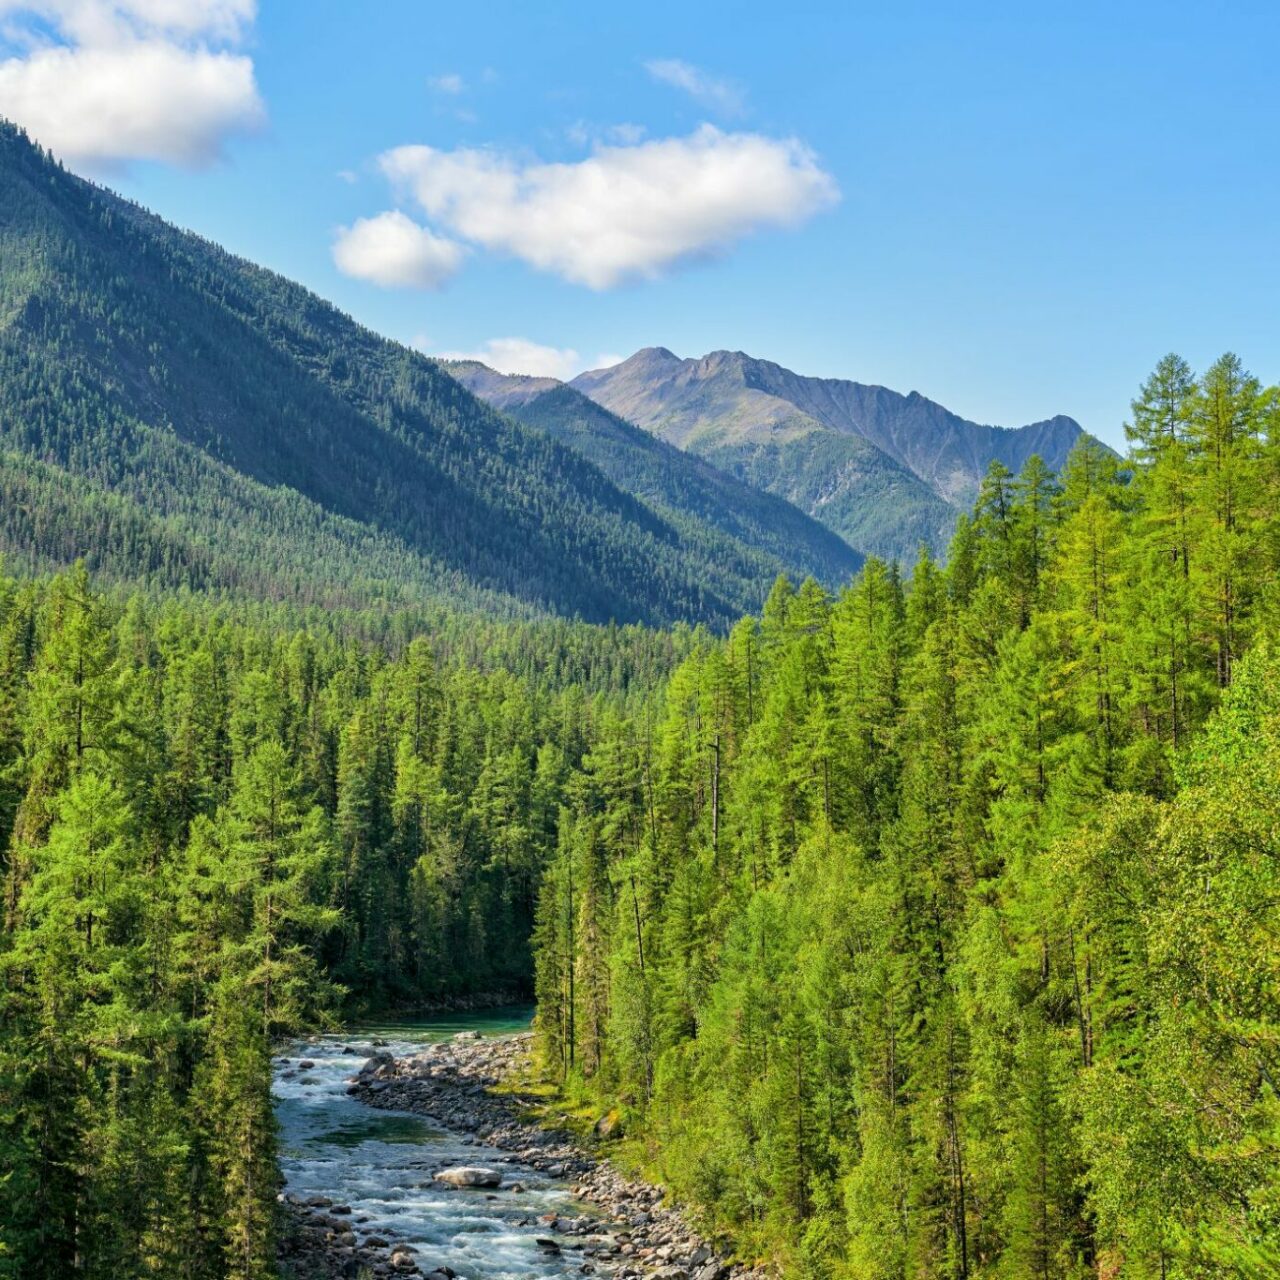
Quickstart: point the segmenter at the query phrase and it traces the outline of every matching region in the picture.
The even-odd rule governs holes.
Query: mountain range
[[[32,567],[51,567],[83,555],[95,569],[123,579],[333,605],[465,600],[490,608],[553,612],[594,621],[704,621],[721,626],[759,603],[777,573],[813,574],[833,587],[856,570],[861,558],[821,524],[673,449],[665,452],[665,484],[632,493],[583,452],[489,407],[427,357],[372,333],[304,288],[217,247],[68,172],[11,125],[0,128],[0,551]],[[609,431],[644,436],[609,419]],[[684,487],[695,495],[683,505],[673,497]]]
[[[824,581],[849,577],[864,559],[841,538],[789,502],[753,486],[612,413],[571,386],[553,379],[501,374],[477,362],[443,362],[445,370],[487,403],[567,446],[599,467],[609,478],[679,526],[690,522],[718,531],[720,536],[757,549],[787,565],[790,572],[808,572]]]
[[[570,385],[609,410],[753,485],[784,498],[820,520],[859,551],[911,561],[922,541],[944,550],[957,513],[971,505],[988,464],[995,458],[1016,473],[1033,453],[1057,471],[1082,433],[1079,423],[1063,415],[1013,429],[971,423],[916,392],[904,395],[881,386],[799,375],[779,365],[738,352],[716,351],[697,359],[682,359],[663,347],[651,347],[610,368],[582,373]]]
[[[871,553],[911,560],[923,540],[940,551],[993,456],[1015,471],[1033,451],[1058,468],[1081,429],[1066,417],[1008,432],[967,422],[921,396],[797,375],[777,365],[728,351],[684,361],[660,346],[572,381],[505,376],[474,362],[442,363],[369,331],[303,287],[248,262],[69,172],[12,126],[0,124],[0,555],[40,570],[85,557],[93,569],[120,580],[335,606],[444,602],[500,611],[555,613],[595,621],[725,624],[759,605],[778,573],[840,586]]]

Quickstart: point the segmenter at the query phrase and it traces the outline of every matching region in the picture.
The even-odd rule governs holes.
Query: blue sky
[[[1257,4],[679,4],[479,3],[464,7],[385,0],[369,5],[277,0],[0,0],[0,106],[87,171],[173,220],[307,284],[377,330],[435,352],[480,353],[566,372],[658,343],[685,355],[736,347],[802,371],[919,390],[972,419],[1011,425],[1064,412],[1115,444],[1134,388],[1162,353],[1174,348],[1199,367],[1231,348],[1263,379],[1280,378],[1280,83],[1274,69],[1280,6]]]

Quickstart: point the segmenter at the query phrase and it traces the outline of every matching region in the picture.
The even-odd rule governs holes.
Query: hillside
[[[242,260],[63,170],[12,126],[0,127],[0,473],[8,496],[0,524],[0,548],[18,563],[46,568],[82,555],[114,576],[328,602],[463,598],[507,608],[549,610],[590,620],[724,622],[759,600],[778,565],[763,565],[750,548],[700,543],[575,452],[489,408],[428,359],[368,331],[300,286]]]
[[[801,507],[862,551],[908,559],[922,539],[941,549],[958,513],[972,501],[987,465],[995,458],[1015,472],[1035,453],[1057,471],[1083,431],[1071,418],[1059,417],[1012,430],[969,422],[915,392],[909,395],[850,381],[804,377],[773,363],[737,352],[717,351],[698,359],[682,359],[661,347],[644,349],[613,368],[581,374],[572,385],[605,407],[667,440]]]
[[[609,412],[576,390],[553,379],[502,375],[476,361],[444,363],[445,368],[478,396],[579,453],[601,469],[617,486],[639,497],[677,527],[689,542],[713,549],[722,565],[733,565],[737,574],[772,578],[781,570],[800,580],[810,575],[827,584],[842,584],[858,570],[863,558],[830,530],[788,502],[748,484]]]

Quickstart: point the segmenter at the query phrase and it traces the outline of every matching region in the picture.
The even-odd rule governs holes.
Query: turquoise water
[[[573,1215],[587,1210],[562,1182],[549,1179],[503,1152],[436,1127],[414,1114],[371,1109],[346,1095],[347,1082],[375,1050],[372,1040],[387,1040],[387,1049],[398,1057],[466,1030],[499,1037],[527,1030],[533,1012],[529,1008],[514,1008],[409,1021],[383,1021],[354,1028],[344,1036],[328,1036],[291,1045],[276,1062],[273,1091],[281,1130],[281,1163],[287,1191],[307,1197],[321,1195],[351,1207],[354,1230],[406,1245],[416,1253],[424,1270],[446,1264],[469,1280],[514,1280],[518,1277],[559,1277],[579,1273],[581,1254],[549,1255],[534,1242],[549,1229],[536,1220],[543,1214]],[[483,1164],[504,1170],[504,1186],[495,1191],[446,1189],[432,1179],[435,1170],[445,1164]],[[514,1181],[528,1188],[522,1195],[509,1189]],[[302,1060],[315,1064],[302,1070]]]
[[[460,1012],[421,1018],[416,1020],[403,1018],[392,1021],[371,1020],[360,1024],[350,1034],[365,1037],[398,1038],[403,1042],[422,1044],[446,1040],[463,1031],[477,1031],[486,1037],[518,1034],[530,1030],[535,1009],[531,1005],[513,1005],[477,1012]]]

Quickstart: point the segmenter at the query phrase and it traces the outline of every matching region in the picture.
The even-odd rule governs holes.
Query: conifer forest
[[[75,568],[0,580],[0,828],[5,832],[0,1024],[1,1272],[15,1276],[271,1276],[276,1182],[269,1065],[280,1038],[365,1013],[478,991],[534,992],[542,1062],[565,1087],[622,1111],[652,1173],[752,1254],[778,1257],[797,1274],[859,1277],[1268,1275],[1280,1262],[1280,941],[1276,940],[1280,796],[1280,400],[1227,355],[1198,377],[1176,356],[1163,360],[1134,399],[1127,460],[1084,440],[1056,477],[1034,457],[1017,476],[995,463],[945,552],[904,567],[873,559],[839,592],[779,577],[762,608],[725,632],[299,609],[124,587]]]

